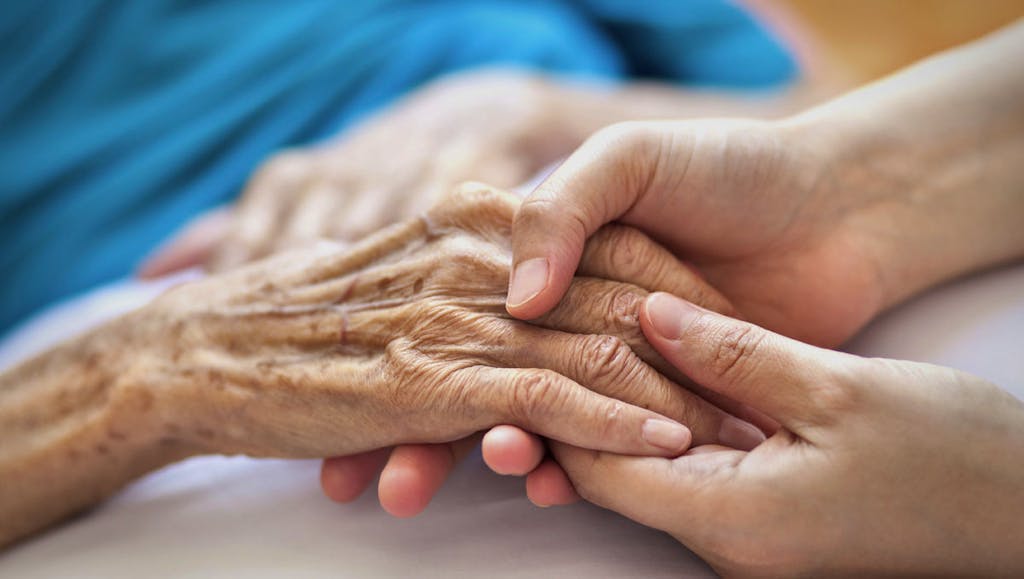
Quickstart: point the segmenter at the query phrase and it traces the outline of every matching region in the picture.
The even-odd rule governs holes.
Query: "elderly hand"
[[[351,243],[381,228],[422,213],[460,182],[472,179],[503,187],[516,186],[576,147],[585,137],[560,119],[554,93],[561,89],[542,78],[506,71],[464,73],[440,79],[322,145],[279,153],[255,172],[236,208],[199,217],[141,267],[141,274],[152,278],[184,267],[205,264],[217,272],[284,249],[298,247],[322,237]]]
[[[687,295],[693,300],[713,308],[728,308],[723,298],[665,250],[634,229],[610,225],[594,235],[585,249],[579,273],[582,277],[561,306],[535,322],[548,327],[578,333],[617,336],[630,348],[610,356],[632,358],[629,349],[664,375],[681,384],[692,384],[651,349],[639,327],[639,307],[648,291],[668,291]],[[400,516],[411,516],[422,512],[455,464],[480,441],[478,436],[443,444],[401,445],[392,450],[380,449],[354,455],[334,457],[325,461],[321,478],[325,494],[340,503],[356,499],[382,470],[378,491],[381,504],[389,513]],[[506,424],[488,433],[484,439],[485,458],[494,469],[507,474],[525,474],[541,460],[545,450],[538,438]],[[724,443],[750,449],[764,439],[764,435],[750,424],[728,417],[718,427],[717,438]],[[639,380],[630,387],[640,390],[650,387],[649,380],[611,367],[603,347],[595,347],[584,353],[592,358],[581,363],[584,367],[593,365],[598,374],[611,374],[609,384],[620,384],[633,379]],[[737,416],[770,430],[774,423],[761,415],[714,394],[701,391],[702,397]],[[672,417],[672,406],[667,402],[651,407]],[[688,417],[683,422],[691,426],[701,417]],[[604,337],[605,346],[612,346],[612,340]],[[698,440],[704,436],[699,429],[695,434]]]
[[[666,359],[704,386],[763,410],[783,425],[763,444],[748,452],[712,445],[696,447],[680,458],[645,458],[590,451],[552,442],[553,452],[583,498],[650,526],[665,530],[725,575],[812,576],[861,576],[879,574],[1013,576],[1024,574],[1024,553],[1019,542],[1024,533],[1024,463],[1018,460],[1024,450],[1024,404],[992,384],[954,370],[919,363],[863,358],[816,348],[705,310],[666,294],[655,294],[647,299],[640,322],[651,343]]]
[[[395,226],[342,251],[332,245],[287,253],[223,274],[179,286],[148,305],[0,375],[0,517],[0,545],[94,503],[145,472],[196,453],[242,453],[254,456],[317,457],[361,453],[401,443],[444,443],[462,440],[485,428],[507,423],[578,446],[629,454],[678,456],[691,444],[725,443],[748,448],[764,439],[759,430],[679,386],[657,369],[669,367],[645,341],[635,321],[646,292],[636,286],[599,278],[612,266],[623,240],[631,249],[658,247],[632,230],[609,228],[589,248],[580,280],[568,293],[572,307],[557,308],[535,325],[510,318],[503,308],[510,261],[509,232],[518,197],[471,184],[418,219]],[[670,255],[653,253],[649,275],[677,278],[689,275]]]
[[[620,330],[613,316],[634,316],[645,292],[627,285],[584,277],[572,292],[572,303],[588,303],[588,309],[567,307],[554,310],[542,323],[561,331],[541,329],[509,318],[502,308],[509,261],[508,230],[518,200],[492,190],[471,187],[427,213],[425,217],[390,229],[348,250],[287,253],[258,264],[171,291],[148,308],[149,324],[165,332],[154,355],[140,356],[134,373],[145,387],[169,394],[174,419],[163,436],[183,439],[205,451],[282,456],[322,456],[360,452],[403,442],[443,442],[459,439],[495,424],[510,423],[573,444],[625,453],[673,455],[689,446],[691,433],[675,420],[685,422],[699,444],[718,440],[728,414],[675,385],[635,356],[624,338],[644,352],[639,331]],[[597,268],[608,247],[596,249],[592,261]],[[632,404],[655,408],[661,415]]]
[[[576,270],[582,245],[597,227],[614,220],[637,227],[662,242],[666,249],[701,273],[676,282],[681,289],[669,292],[724,314],[740,316],[784,333],[827,345],[841,342],[877,313],[883,305],[874,229],[862,227],[874,209],[875,188],[838,190],[859,178],[854,165],[842,168],[820,154],[815,135],[800,123],[782,122],[705,120],[680,122],[626,123],[607,128],[590,139],[526,199],[514,218],[513,239],[514,270],[509,291],[508,311],[518,318],[533,318],[564,302],[562,287]],[[555,461],[543,461],[542,442],[520,430],[505,426],[484,440],[484,458],[496,472],[527,475],[527,493],[536,504],[546,505],[576,498]],[[734,401],[696,388],[704,397],[736,412]],[[642,259],[627,267],[627,271],[645,267]],[[770,433],[775,425],[770,422],[757,422]]]
[[[322,145],[282,152],[268,160],[255,172],[236,207],[213,211],[194,220],[146,261],[138,272],[146,278],[201,264],[217,272],[279,250],[299,246],[321,237],[350,242],[382,227],[422,213],[457,184],[470,179],[508,188],[519,185],[568,154],[598,128],[626,119],[736,115],[772,118],[796,109],[812,95],[799,90],[756,100],[726,92],[689,91],[670,85],[635,83],[616,85],[567,82],[558,78],[509,70],[466,71],[436,80]]]

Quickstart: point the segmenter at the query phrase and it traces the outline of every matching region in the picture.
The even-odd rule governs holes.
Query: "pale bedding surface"
[[[668,537],[586,504],[554,509],[535,509],[523,496],[522,481],[490,474],[476,454],[464,463],[423,515],[413,520],[393,520],[380,509],[371,491],[352,505],[335,505],[319,494],[317,462],[204,457],[177,464],[141,480],[94,512],[0,553],[0,577],[76,577],[80,578],[197,577],[482,576],[642,577],[714,576],[707,566]],[[929,293],[883,316],[848,345],[857,354],[919,360],[955,367],[985,377],[1024,399],[1024,265],[1016,265],[955,282]],[[0,367],[6,366],[54,341],[145,302],[177,279],[155,283],[123,282],[52,309],[10,336],[0,347]]]

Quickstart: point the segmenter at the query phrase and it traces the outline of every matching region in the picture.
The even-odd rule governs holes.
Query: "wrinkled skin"
[[[636,311],[646,292],[634,286],[582,277],[568,303],[539,323],[563,331],[547,330],[511,319],[503,309],[510,257],[508,235],[517,199],[491,189],[469,186],[419,219],[391,228],[346,251],[322,246],[312,253],[286,253],[259,264],[174,290],[152,305],[170,323],[170,357],[144,367],[145,375],[175,382],[175,401],[194,424],[190,431],[209,434],[209,440],[195,441],[212,451],[282,456],[320,456],[374,449],[400,442],[439,442],[463,438],[485,427],[507,422],[570,442],[592,445],[598,440],[620,452],[666,454],[637,437],[643,421],[658,415],[621,402],[643,405],[690,426],[697,442],[715,441],[727,414],[665,378],[631,351],[630,345],[658,364],[636,328]],[[598,271],[605,256],[599,241],[590,261]]]
[[[503,309],[510,261],[509,231],[519,198],[484,186],[468,185],[422,216],[379,233],[348,249],[329,244],[287,253],[226,273],[176,287],[147,306],[26,362],[0,376],[0,479],[0,545],[16,539],[98,502],[141,474],[191,455],[212,453],[301,458],[353,454],[365,460],[398,443],[452,443],[397,452],[452,448],[449,461],[473,443],[474,432],[507,423],[576,446],[633,455],[678,456],[692,444],[722,443],[746,434],[750,447],[764,439],[758,430],[683,388],[657,369],[669,368],[646,343],[638,324],[639,307],[647,293],[641,286],[679,291],[697,278],[645,236],[625,228],[607,228],[591,242],[566,305],[534,324],[513,319]],[[603,279],[603,274],[637,258],[647,264],[630,284]]]
[[[469,72],[437,80],[322,146],[286,151],[270,159],[254,174],[237,206],[201,215],[152,256],[139,270],[143,277],[159,276],[184,267],[203,265],[217,271],[322,237],[349,242],[381,227],[421,212],[454,184],[468,178],[504,186],[519,184],[570,151],[600,126],[625,119],[735,114],[775,116],[807,99],[793,94],[777,101],[744,99],[727,94],[696,93],[663,86],[632,84],[610,89],[561,84],[552,79],[507,71]],[[376,451],[370,455],[329,461],[323,473],[325,491],[335,499],[349,500],[359,494],[388,456]],[[431,480],[418,493],[427,495],[440,484],[445,472],[472,445],[462,444],[452,448],[409,448],[398,451],[388,466],[407,465],[413,482],[422,475]],[[681,278],[692,283],[663,288],[720,311],[732,311],[688,271]],[[624,260],[606,277],[632,283],[643,262]],[[392,477],[385,473],[380,493],[399,497],[417,493],[416,489],[388,490]],[[533,457],[544,447],[526,438]],[[383,497],[385,508],[397,514]],[[516,464],[536,463],[529,458]]]

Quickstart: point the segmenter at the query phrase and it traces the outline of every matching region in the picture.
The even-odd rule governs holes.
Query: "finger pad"
[[[346,503],[355,500],[362,493],[366,486],[366,482],[361,478],[357,480],[350,476],[351,465],[344,462],[329,459],[324,461],[322,465],[320,479],[322,490],[327,497],[336,502]]]
[[[516,427],[510,426],[500,426],[493,429],[485,435],[482,445],[482,453],[485,463],[496,473],[506,475],[524,475],[535,469],[543,457],[543,443],[536,437]]]
[[[390,515],[403,518],[412,517],[423,511],[442,484],[453,466],[451,451],[444,445],[411,445],[396,448],[382,473],[378,488],[378,494],[381,505]]]
[[[566,505],[577,502],[580,498],[563,470],[554,461],[546,461],[527,477],[527,494],[531,501],[540,506]]]

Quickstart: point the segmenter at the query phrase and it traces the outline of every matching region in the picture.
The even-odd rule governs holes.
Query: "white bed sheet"
[[[588,505],[549,509],[533,508],[523,496],[521,480],[492,475],[475,455],[464,463],[423,515],[413,520],[393,520],[378,507],[372,492],[350,505],[333,505],[318,493],[318,462],[201,457],[172,466],[143,479],[93,512],[0,554],[0,577],[156,578],[161,577],[517,577],[713,576],[702,561],[665,536]],[[1024,263],[955,282],[919,298],[885,315],[850,343],[849,349],[859,354],[921,360],[955,367],[986,377],[1024,398]],[[27,328],[0,349],[0,366],[32,349],[30,343],[49,330]],[[146,296],[121,285],[113,302],[143,301]],[[102,292],[91,296],[94,312],[109,303]],[[67,318],[69,310],[50,317],[51,324]]]

